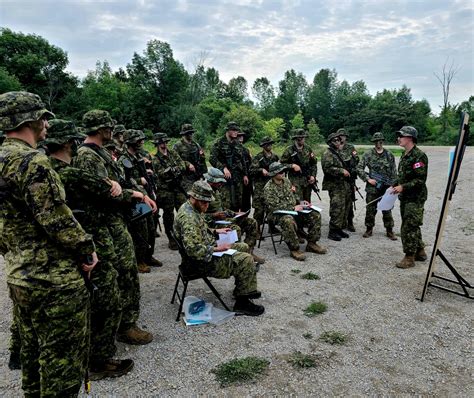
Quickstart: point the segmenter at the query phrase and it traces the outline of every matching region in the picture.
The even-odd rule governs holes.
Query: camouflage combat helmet
[[[112,119],[110,115],[107,111],[99,110],[92,110],[83,115],[82,122],[86,131],[84,132],[88,135],[91,135],[101,128],[113,128],[114,124]]]
[[[292,137],[291,135],[291,139],[303,138],[307,138],[308,136],[307,132],[303,129],[301,128],[297,128],[299,129],[294,129],[291,131]]]
[[[33,122],[38,120],[45,116],[50,117],[54,117],[54,114],[46,109],[44,104],[38,95],[22,91],[15,92],[8,92],[0,95],[0,130],[7,131],[14,130],[24,123],[29,122]]]
[[[213,192],[212,188],[207,182],[202,180],[199,180],[193,183],[191,190],[186,194],[198,200],[210,202],[214,200]]]
[[[259,146],[261,147],[265,147],[263,146],[269,145],[274,143],[274,141],[271,137],[267,136],[266,136],[260,141]]]
[[[45,145],[54,144],[58,145],[62,145],[72,140],[83,140],[86,136],[78,131],[74,123],[71,121],[59,119],[53,119],[49,121],[49,126],[47,136],[44,141]]]
[[[284,171],[288,168],[286,165],[282,164],[279,162],[272,162],[269,167],[269,171],[268,175],[271,177],[273,177],[278,174],[279,174]]]
[[[204,176],[205,180],[211,183],[225,183],[226,181],[224,174],[222,171],[216,168],[212,167],[208,168],[208,173],[205,173]]]
[[[327,138],[326,142],[328,143],[326,144],[331,144],[332,140],[335,138],[341,137],[340,136],[341,134],[339,133],[339,129],[338,132],[334,132],[330,134]]]
[[[239,126],[236,122],[232,121],[227,123],[225,131],[240,131],[240,127]]]
[[[158,132],[153,135],[153,142],[156,146],[157,145],[171,141],[170,140],[166,133]]]
[[[403,126],[400,130],[396,132],[397,137],[401,136],[406,137],[413,137],[411,138],[416,142],[418,134],[417,130],[414,127],[410,126]]]
[[[192,134],[196,132],[195,131],[192,125],[193,124],[183,124],[181,128],[180,135]]]
[[[381,132],[377,132],[375,133],[374,133],[371,139],[371,142],[382,141],[386,140],[385,139],[384,136]]]
[[[341,129],[338,129],[336,133],[339,135],[337,136],[344,136],[348,137],[348,135],[345,129],[343,128],[339,128]]]
[[[113,135],[114,136],[118,134],[124,134],[126,130],[125,126],[121,124],[118,124],[114,126]]]
[[[130,129],[125,131],[124,136],[124,142],[127,144],[135,144],[139,141],[141,140],[145,140],[145,134],[140,130],[139,130]]]

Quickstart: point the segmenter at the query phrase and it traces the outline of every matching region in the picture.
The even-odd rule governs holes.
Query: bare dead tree
[[[442,111],[441,115],[443,124],[443,129],[442,131],[443,135],[446,133],[448,125],[448,109],[450,105],[449,102],[449,96],[450,92],[451,84],[455,76],[458,72],[460,68],[454,65],[454,59],[448,67],[449,60],[449,56],[443,65],[442,72],[441,76],[434,71],[434,74],[441,85],[443,92],[443,104]]]

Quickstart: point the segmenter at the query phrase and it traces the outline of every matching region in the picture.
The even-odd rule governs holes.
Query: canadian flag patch
[[[416,162],[418,163],[414,163],[412,167],[414,169],[421,168],[419,167],[423,167],[426,165],[422,162]]]
[[[353,156],[356,156],[357,155],[357,151],[355,149],[352,153]]]

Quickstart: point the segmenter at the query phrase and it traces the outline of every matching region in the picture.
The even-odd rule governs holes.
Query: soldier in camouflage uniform
[[[115,201],[122,200],[121,195],[112,195],[111,183],[85,171],[71,166],[71,161],[77,152],[78,143],[82,142],[85,137],[78,133],[73,123],[66,120],[54,119],[49,122],[48,136],[45,143],[49,150],[51,164],[60,177],[65,189],[67,205],[71,208],[84,229],[93,236],[96,246],[97,253],[100,260],[91,275],[91,281],[97,288],[92,298],[91,309],[91,330],[89,366],[91,372],[90,379],[97,380],[107,377],[114,377],[121,376],[129,372],[133,367],[132,359],[120,360],[112,359],[116,351],[115,340],[121,317],[121,305],[120,292],[117,280],[118,274],[114,267],[117,260],[112,237],[106,225],[107,220],[101,207],[107,204],[113,206]]]
[[[351,192],[351,199],[354,204],[356,200],[355,196],[357,188],[356,184],[357,174],[357,166],[359,162],[359,157],[354,145],[347,142],[347,135],[346,130],[342,128],[337,131],[341,140],[342,145],[339,151],[345,163],[346,169],[350,172]],[[355,232],[355,228],[353,223],[354,215],[354,209],[352,204],[349,209],[346,227],[348,231]]]
[[[190,190],[194,182],[203,178],[203,174],[206,173],[207,169],[205,155],[204,151],[198,143],[192,138],[195,131],[191,124],[183,124],[180,131],[181,139],[172,147],[180,156],[186,164],[187,168],[183,180],[183,187],[186,191]]]
[[[392,185],[397,176],[394,154],[383,148],[384,137],[382,133],[376,132],[372,137],[371,141],[374,142],[374,148],[366,152],[363,156],[357,167],[358,176],[366,183],[366,203],[374,202],[366,206],[366,215],[365,219],[366,231],[362,236],[366,238],[372,236],[375,223],[375,218],[377,211],[377,204],[376,199],[384,195],[386,189]],[[382,211],[384,225],[386,229],[386,235],[392,240],[398,240],[393,232],[394,223],[391,210]],[[367,167],[369,172],[364,171]]]
[[[117,124],[114,126],[113,133],[113,138],[112,142],[116,143],[115,144],[115,146],[114,155],[117,157],[113,160],[116,160],[124,153],[126,149],[124,140],[124,136],[126,129],[124,125]]]
[[[402,219],[401,232],[401,238],[405,255],[403,259],[396,266],[400,268],[409,268],[415,266],[415,261],[425,261],[427,257],[425,250],[420,227],[423,223],[424,204],[427,198],[427,189],[426,182],[428,170],[428,159],[425,153],[416,146],[418,132],[413,126],[404,126],[397,132],[398,144],[405,149],[405,153],[401,156],[398,168],[398,178],[393,187],[394,193],[399,193],[401,215]]]
[[[242,213],[237,213],[231,210],[223,208],[221,194],[220,190],[226,181],[223,172],[218,169],[211,167],[208,172],[204,176],[205,179],[213,189],[214,200],[210,202],[205,218],[209,225],[213,227],[216,221],[228,221],[233,223],[229,227],[237,230],[239,237],[241,233],[245,234],[245,238],[244,242],[248,245],[255,262],[262,264],[266,261],[262,258],[253,253],[258,237],[258,225],[255,219],[247,216],[235,218],[235,216]]]
[[[252,178],[254,185],[254,198],[253,196],[254,217],[260,227],[263,223],[265,207],[265,201],[263,191],[265,184],[272,178],[268,175],[269,165],[277,161],[278,163],[279,157],[272,152],[272,144],[275,142],[269,137],[264,137],[260,143],[260,147],[262,147],[262,152],[258,153],[252,160],[249,172]]]
[[[217,141],[212,148],[210,158],[210,165],[223,171],[227,182],[224,186],[222,193],[223,206],[234,211],[240,211],[242,204],[242,198],[243,184],[248,184],[248,171],[246,167],[245,152],[243,147],[238,139],[238,134],[240,130],[239,126],[234,122],[229,122],[226,127],[226,131],[225,136]]]
[[[242,200],[241,211],[247,211],[251,209],[252,205],[252,197],[254,192],[253,189],[253,182],[250,173],[250,168],[252,160],[252,157],[249,149],[244,146],[245,132],[241,131],[238,134],[238,139],[242,146],[243,147],[244,155],[245,168],[247,169],[248,173],[248,180],[247,184],[244,183],[242,187]]]
[[[255,304],[250,300],[262,297],[257,288],[256,268],[248,247],[245,243],[241,243],[216,245],[216,237],[220,233],[228,232],[230,228],[214,229],[209,228],[203,215],[213,198],[213,190],[206,181],[196,181],[188,194],[190,198],[180,208],[174,222],[174,231],[177,238],[182,244],[186,253],[193,261],[191,265],[194,271],[200,271],[211,277],[225,279],[234,276],[235,280],[234,295],[236,299],[234,311],[245,315],[256,316],[263,314],[265,307]],[[225,254],[220,257],[213,256],[213,253],[227,251],[230,247],[238,251],[232,255]]]
[[[274,223],[278,223],[282,231],[282,236],[289,248],[291,257],[299,261],[305,261],[305,254],[299,250],[299,239],[297,233],[297,223],[295,217],[304,226],[308,227],[306,251],[320,254],[324,254],[327,252],[326,248],[316,243],[320,240],[321,218],[320,213],[316,211],[312,211],[306,214],[301,213],[296,216],[290,215],[275,215],[274,212],[279,210],[290,211],[300,211],[310,206],[310,203],[305,201],[301,204],[299,204],[290,180],[284,176],[287,166],[277,162],[270,164],[269,175],[272,179],[265,185],[264,192],[264,196],[267,209],[269,216]]]
[[[328,238],[335,241],[339,241],[343,238],[347,238],[350,236],[342,230],[347,226],[347,221],[350,207],[352,206],[350,178],[350,174],[345,163],[340,154],[339,150],[341,147],[341,141],[339,131],[331,134],[327,137],[328,148],[323,155],[321,162],[324,175],[322,189],[327,190],[330,198],[330,218]]]
[[[157,190],[157,196],[160,206],[163,210],[163,222],[166,234],[169,242],[168,247],[172,250],[178,249],[174,240],[170,234],[173,227],[174,217],[174,211],[179,209],[186,199],[186,192],[183,187],[183,176],[190,166],[185,163],[176,151],[168,148],[166,143],[170,140],[165,133],[156,133],[153,137],[153,142],[158,150],[153,159],[153,167]]]
[[[294,141],[293,145],[285,149],[280,160],[282,164],[288,165],[288,176],[291,182],[296,189],[297,200],[311,202],[311,195],[314,184],[317,182],[317,159],[313,151],[309,146],[305,144],[305,140],[309,135],[302,129],[296,129],[292,131],[293,136],[291,137]]]
[[[145,164],[140,152],[143,146],[145,135],[141,130],[126,130],[124,134],[124,140],[126,148],[118,160],[119,164],[123,165],[126,179],[136,186],[139,191],[150,197],[154,197],[155,193],[150,185]],[[133,239],[138,267],[139,273],[146,273],[150,272],[150,266],[161,267],[163,264],[153,256],[155,245],[155,227],[152,213],[148,214],[139,220],[127,223],[129,231]]]
[[[87,363],[89,331],[88,327],[89,297],[81,272],[90,273],[98,262],[92,237],[83,230],[66,204],[64,189],[57,173],[53,170],[47,157],[35,149],[37,141],[45,138],[48,125],[47,117],[52,115],[45,107],[39,96],[25,92],[10,92],[0,95],[0,129],[6,133],[6,138],[0,149],[0,252],[4,254],[7,280],[21,337],[22,387],[26,396],[76,396],[84,379]]]
[[[137,327],[140,309],[140,288],[137,265],[132,238],[127,228],[125,217],[128,210],[138,201],[143,201],[156,211],[156,205],[149,197],[137,190],[123,188],[126,184],[123,172],[118,163],[113,161],[108,152],[103,148],[104,144],[111,140],[113,122],[108,112],[100,110],[92,110],[83,115],[83,124],[86,129],[87,138],[78,150],[78,154],[73,161],[74,167],[87,171],[101,178],[109,180],[115,189],[121,192],[127,205],[105,207],[108,228],[113,240],[117,260],[114,265],[118,273],[118,281],[122,303],[122,316],[116,340],[130,344],[146,344],[152,341],[154,335]]]

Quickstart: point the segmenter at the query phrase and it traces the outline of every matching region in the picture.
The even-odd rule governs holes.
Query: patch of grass
[[[312,339],[313,337],[312,333],[308,332],[307,332],[302,335],[305,339]]]
[[[325,303],[321,302],[313,302],[304,310],[304,314],[309,317],[312,317],[318,314],[324,313],[327,309],[327,305]]]
[[[344,334],[340,332],[334,331],[329,331],[322,333],[319,338],[320,340],[330,344],[333,345],[344,345],[347,340],[347,335]]]
[[[242,382],[254,380],[268,368],[269,361],[265,359],[256,357],[246,357],[244,358],[237,358],[221,364],[216,367],[212,371],[216,376],[217,381],[223,386],[238,382]]]
[[[287,360],[287,362],[293,365],[293,367],[298,368],[308,368],[315,367],[316,365],[316,361],[314,357],[314,356],[308,354],[304,354],[299,351],[296,351],[290,355]]]
[[[319,280],[320,278],[320,276],[314,273],[310,272],[309,272],[302,275],[301,274],[301,279],[312,280]]]
[[[293,274],[297,274],[301,273],[301,270],[297,269],[292,269],[291,272]]]

